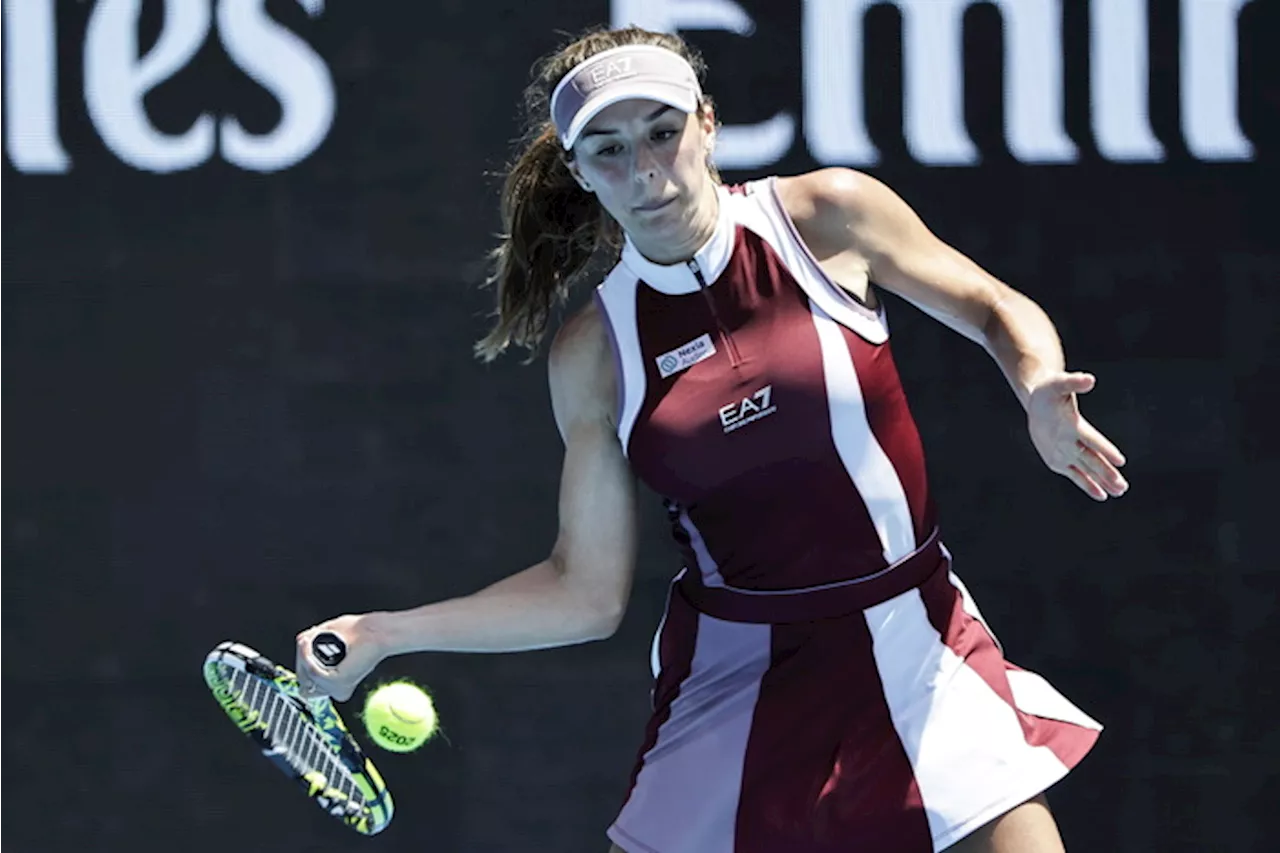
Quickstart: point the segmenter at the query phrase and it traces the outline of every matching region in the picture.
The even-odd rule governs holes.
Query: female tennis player
[[[565,444],[558,539],[546,560],[472,595],[407,610],[343,616],[299,634],[298,672],[311,688],[343,700],[384,657],[416,651],[515,651],[604,639],[616,629],[628,600],[636,540],[634,477],[664,497],[682,563],[653,645],[653,711],[620,813],[606,834],[625,853],[800,853],[824,851],[1047,853],[1064,849],[1043,794],[1092,748],[1101,727],[1039,676],[1008,663],[959,578],[936,530],[920,441],[891,354],[884,309],[870,283],[896,293],[987,350],[1024,406],[1032,442],[1046,465],[1098,501],[1126,492],[1121,452],[1078,413],[1077,396],[1093,388],[1094,376],[1066,370],[1056,329],[1038,306],[936,238],[892,190],[865,174],[836,168],[724,187],[710,163],[717,126],[697,55],[676,36],[628,29],[591,32],[544,61],[528,94],[540,121],[504,184],[505,239],[495,253],[498,323],[477,351],[491,359],[513,344],[536,348],[552,311],[598,249],[617,259],[590,303],[562,324],[549,350],[553,411]],[[348,658],[333,669],[313,659],[310,639],[324,629],[347,639]]]

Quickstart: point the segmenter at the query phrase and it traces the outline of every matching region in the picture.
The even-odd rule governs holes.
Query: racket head
[[[394,813],[393,801],[384,780],[348,730],[329,698],[307,699],[302,696],[295,673],[240,642],[227,641],[220,644],[206,656],[203,668],[205,682],[232,722],[255,742],[265,757],[295,782],[319,807],[362,835],[374,835],[386,828]]]

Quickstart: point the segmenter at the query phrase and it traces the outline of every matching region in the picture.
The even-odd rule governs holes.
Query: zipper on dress
[[[721,339],[729,356],[731,366],[738,368],[741,364],[742,360],[732,336],[723,322],[717,309],[714,298],[707,284],[696,259],[690,259],[687,264],[699,285],[700,291],[704,296],[717,327]]]

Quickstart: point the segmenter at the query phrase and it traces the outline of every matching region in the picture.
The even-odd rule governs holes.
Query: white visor
[[[587,123],[604,108],[625,99],[640,98],[657,101],[687,113],[695,112],[703,94],[694,70],[684,58],[672,51],[653,45],[627,45],[598,53],[574,68],[560,81],[552,95],[550,107],[551,116],[564,149],[570,150]]]

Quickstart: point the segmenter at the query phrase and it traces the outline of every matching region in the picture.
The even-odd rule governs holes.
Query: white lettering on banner
[[[1240,10],[1250,0],[1182,0],[1180,71],[1181,126],[1189,149],[1193,155],[1203,160],[1251,160],[1254,149],[1241,130],[1237,114],[1238,69],[1237,56],[1237,23]]]
[[[965,128],[963,108],[962,15],[976,0],[893,0],[903,15],[904,133],[911,155],[922,164],[971,165],[978,162],[978,153]],[[805,5],[805,132],[813,156],[822,162],[877,163],[879,154],[869,139],[863,119],[863,19],[868,8],[883,0],[810,0]],[[1061,11],[1059,0],[994,0],[1007,23],[1004,71],[1007,121],[1006,136],[1012,153],[1020,160],[1038,162],[1072,162],[1077,154],[1062,125],[1062,80]]]
[[[123,161],[139,169],[164,173],[193,167],[210,159],[215,145],[214,118],[203,112],[185,133],[174,135],[162,133],[151,124],[143,105],[143,97],[157,85],[171,77],[189,62],[203,42],[210,26],[210,10],[206,2],[165,1],[164,26],[154,47],[144,56],[138,57],[137,33],[142,0],[104,0],[96,5],[89,19],[84,48],[84,92],[87,111],[107,147]]]
[[[1153,133],[1148,118],[1148,39],[1147,0],[1090,0],[1090,84],[1092,95],[1092,126],[1096,144],[1100,153],[1110,161],[1157,162],[1164,159],[1164,149]]]
[[[42,2],[19,2],[5,0],[3,41],[4,67],[5,144],[10,160],[19,171],[37,173],[66,172],[71,161],[58,138],[56,37],[53,0]]]
[[[265,10],[265,0],[220,0],[217,15],[218,27],[222,43],[233,61],[281,104],[282,117],[274,129],[262,135],[249,134],[234,117],[223,118],[221,126],[221,150],[225,159],[245,169],[267,172],[288,168],[306,158],[323,142],[332,124],[335,110],[334,84],[328,68],[321,57],[303,40],[268,16]],[[309,15],[317,18],[323,11],[323,0],[301,0]]]
[[[611,0],[611,25],[616,28],[633,24],[653,31],[672,32],[683,30],[723,30],[748,38],[755,31],[755,23],[740,5],[731,0]],[[717,134],[714,160],[719,168],[749,170],[761,168],[778,161],[792,148],[796,133],[795,118],[784,109],[761,123],[742,125],[722,125]]]
[[[153,125],[142,102],[147,93],[183,69],[205,41],[211,26],[210,0],[165,0],[162,30],[154,46],[143,57],[138,54],[138,23],[143,0],[98,0],[90,14],[84,42],[84,98],[89,118],[110,151],[134,168],[161,173],[193,168],[211,159],[217,146],[226,160],[245,169],[272,171],[288,168],[310,155],[329,133],[334,113],[334,85],[327,65],[305,41],[266,15],[265,0],[218,0],[216,30],[231,61],[279,102],[282,116],[275,127],[262,135],[248,133],[234,117],[224,117],[219,124],[211,113],[201,113],[187,130],[178,134],[163,133]],[[54,0],[5,0],[5,141],[10,160],[20,172],[65,173],[72,167],[57,132],[56,27]],[[296,0],[314,18],[324,11],[324,0]]]
[[[964,123],[963,13],[980,1],[996,6],[1004,23],[1005,138],[1012,156],[1025,163],[1070,163],[1079,160],[1077,148],[1064,129],[1062,0],[804,0],[802,28],[804,137],[814,159],[825,165],[874,165],[880,156],[866,128],[863,74],[866,13],[874,6],[896,6],[903,19],[904,135],[910,156],[926,165],[975,165],[980,157]],[[1147,0],[1091,0],[1089,55],[1092,125],[1099,152],[1109,160],[1161,162],[1166,153],[1150,128],[1148,116],[1148,45]],[[1191,155],[1206,161],[1251,160],[1254,153],[1237,120],[1237,19],[1248,0],[1181,0],[1180,90],[1182,131]],[[750,19],[733,0],[612,0],[614,26],[633,22],[655,30],[723,29],[750,36]],[[748,126],[715,156],[724,168],[757,169],[779,161],[791,147],[795,121],[781,111],[770,121]]]

